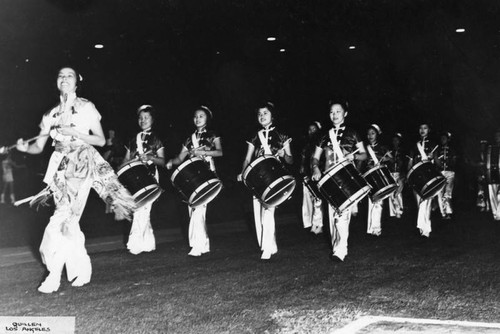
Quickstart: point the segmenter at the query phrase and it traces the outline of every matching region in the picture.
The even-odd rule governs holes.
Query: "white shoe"
[[[202,255],[202,252],[194,249],[194,247],[188,254],[189,256],[198,257]]]
[[[56,292],[58,289],[60,285],[60,277],[59,279],[54,277],[54,275],[49,274],[42,284],[37,288],[39,292],[48,294],[49,293]]]
[[[74,287],[81,287],[89,283],[90,281],[90,276],[88,277],[80,277],[80,276],[76,278],[71,285]]]
[[[272,255],[271,252],[267,251],[263,251],[262,256],[261,254],[261,259],[264,260],[268,260],[270,259]]]

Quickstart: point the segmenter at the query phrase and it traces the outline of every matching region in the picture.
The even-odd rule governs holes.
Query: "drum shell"
[[[489,184],[500,184],[500,172],[499,168],[500,162],[500,147],[498,146],[489,145],[487,149],[486,172],[486,182]]]
[[[392,176],[389,170],[386,166],[381,165],[372,168],[363,175],[363,177],[371,187],[370,193],[370,197],[373,202],[381,201],[390,196],[394,192],[398,189],[398,185]]]
[[[122,166],[117,172],[118,178],[119,180],[132,195],[138,208],[157,199],[163,191],[158,184],[154,176],[150,174],[149,170],[142,162],[136,161],[131,161]]]
[[[339,162],[329,169],[318,182],[318,187],[323,196],[334,209],[339,213],[341,213],[346,210],[366,196],[370,192],[370,187],[353,164],[345,160]]]
[[[273,156],[262,156],[253,161],[252,163],[247,166],[243,173],[243,180],[245,185],[262,204],[267,207],[275,207],[282,203],[290,197],[295,188],[296,182],[294,177],[290,175],[281,162]]]
[[[182,163],[174,172],[171,177],[171,181],[173,185],[179,192],[184,200],[192,207],[196,207],[207,204],[216,197],[222,188],[222,184],[215,173],[209,167],[208,163],[200,157],[193,157]]]
[[[415,190],[420,197],[424,200],[431,198],[437,194],[446,184],[446,180],[444,176],[439,172],[434,164],[428,161],[421,161],[414,165],[410,170],[408,174],[408,182],[411,187]]]

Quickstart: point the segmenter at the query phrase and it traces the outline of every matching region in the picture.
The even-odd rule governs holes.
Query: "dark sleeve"
[[[256,148],[260,147],[260,141],[258,137],[258,132],[256,132],[252,137],[248,138],[246,142],[250,144]]]

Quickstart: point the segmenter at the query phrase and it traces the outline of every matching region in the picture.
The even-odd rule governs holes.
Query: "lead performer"
[[[164,149],[163,143],[153,129],[156,112],[153,106],[149,105],[142,105],[137,109],[138,124],[141,130],[131,139],[124,158],[124,164],[132,160],[136,160],[140,161],[147,167],[150,174],[159,182],[159,177],[158,166],[165,166]],[[155,239],[150,217],[153,202],[148,202],[140,207],[134,212],[132,224],[127,244],[127,248],[131,254],[137,255],[143,252],[150,252],[156,249]]]
[[[318,181],[323,176],[319,166],[320,159],[323,153],[326,159],[324,172],[328,170],[344,158],[351,162],[366,160],[367,156],[363,143],[357,132],[353,129],[344,125],[345,118],[348,113],[348,107],[347,102],[338,102],[334,101],[329,104],[329,114],[333,127],[324,135],[315,149],[311,162],[313,174],[313,180]],[[342,262],[345,258],[348,252],[348,247],[349,225],[351,217],[351,208],[347,209],[339,215],[331,205],[329,205],[329,222],[331,234],[331,240],[333,252],[331,259],[335,262]]]
[[[270,101],[258,107],[257,112],[257,119],[262,128],[247,141],[248,146],[246,156],[243,163],[242,174],[251,162],[257,158],[264,155],[273,155],[277,156],[283,161],[288,164],[293,164],[293,158],[290,145],[291,139],[280,130],[273,126],[276,112],[274,106]],[[275,224],[275,220],[274,215],[275,211],[275,207],[264,207],[261,203],[255,196],[253,202],[255,225],[258,244],[262,251],[261,260],[269,260],[271,256],[277,253],[278,249],[276,241]],[[241,180],[241,174],[238,178]]]
[[[211,171],[215,172],[215,167],[214,158],[223,156],[222,143],[219,135],[211,129],[206,129],[213,117],[212,111],[207,106],[201,106],[194,111],[193,120],[196,129],[194,133],[186,139],[178,156],[168,161],[166,165],[167,169],[172,169],[173,166],[181,164],[186,158],[199,157],[203,158],[209,165]],[[189,226],[189,244],[192,249],[187,255],[197,257],[210,251],[210,242],[207,231],[206,222],[206,218],[207,204],[195,208],[188,206],[190,219]]]
[[[77,96],[76,91],[82,79],[73,68],[65,67],[58,72],[57,87],[60,93],[60,103],[44,115],[40,124],[40,135],[31,145],[20,138],[17,143],[17,150],[31,154],[40,154],[46,145],[48,136],[52,137],[55,150],[51,156],[44,179],[48,187],[38,195],[36,201],[41,202],[53,196],[56,208],[45,230],[40,247],[41,258],[50,273],[38,289],[41,293],[52,293],[59,289],[63,267],[66,266],[67,278],[77,288],[90,282],[92,272],[90,259],[85,248],[85,238],[80,229],[79,223],[90,189],[94,188],[101,198],[112,203],[112,207],[117,219],[130,218],[135,205],[132,196],[119,182],[111,167],[92,146],[104,146],[105,140],[100,122],[101,116],[92,102]]]

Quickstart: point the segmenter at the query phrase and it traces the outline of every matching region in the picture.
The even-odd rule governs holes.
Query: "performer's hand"
[[[143,154],[139,156],[139,158],[143,164],[148,165],[152,163],[152,160],[151,160],[153,157],[147,154]]]
[[[61,134],[66,136],[70,136],[78,138],[81,133],[77,131],[74,127],[70,126],[62,126],[57,128],[57,132]]]
[[[8,149],[4,146],[2,147],[0,147],[0,154],[4,154],[8,152]]]
[[[285,157],[285,151],[282,149],[281,149],[277,151],[278,157],[283,158]]]
[[[345,154],[345,158],[350,162],[353,162],[355,159],[354,154],[350,153],[346,155]]]
[[[21,138],[17,141],[16,145],[16,149],[21,152],[27,152],[29,144],[26,142]]]
[[[191,155],[197,157],[203,156],[207,153],[206,152],[204,147],[200,148],[193,149],[191,152]]]
[[[314,181],[318,181],[320,180],[322,175],[318,167],[314,167],[316,168],[313,168],[312,180]]]
[[[169,170],[173,168],[173,164],[172,160],[170,160],[166,163],[165,167]]]
[[[243,181],[242,174],[241,173],[237,175],[237,180],[238,182],[242,182]]]

